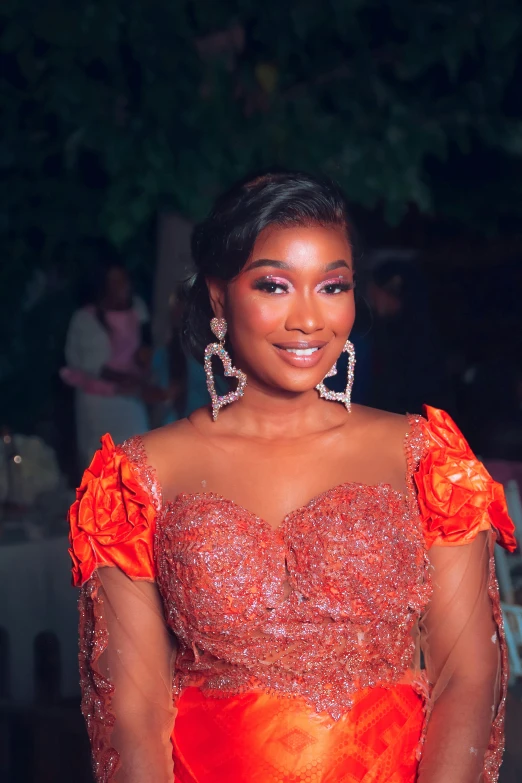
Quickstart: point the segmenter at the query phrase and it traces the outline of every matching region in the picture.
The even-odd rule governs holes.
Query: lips
[[[274,346],[280,356],[289,364],[295,367],[308,368],[314,367],[321,360],[324,347],[327,343],[323,341],[294,341],[277,344]]]

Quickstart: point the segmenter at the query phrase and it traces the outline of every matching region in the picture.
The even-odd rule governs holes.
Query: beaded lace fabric
[[[386,485],[370,486],[346,483],[323,493],[303,507],[290,513],[276,530],[246,509],[213,493],[181,494],[172,502],[166,503],[157,523],[155,550],[159,588],[163,597],[168,624],[180,643],[175,676],[176,691],[194,684],[217,696],[259,688],[283,694],[303,696],[317,711],[328,711],[336,720],[351,707],[353,693],[364,687],[400,682],[413,665],[415,656],[415,628],[430,593],[421,526],[408,497]],[[149,486],[155,486],[138,438],[123,446],[127,454],[131,452]],[[408,476],[423,448],[422,432],[416,425],[408,439]]]
[[[98,502],[106,505],[111,528],[121,543],[110,554],[101,531],[96,531],[102,565],[114,565],[126,572],[123,558],[130,560],[128,540],[140,526],[119,524],[134,502],[143,517],[146,500],[156,511],[152,566],[126,580],[130,586],[142,585],[146,601],[156,606],[158,635],[166,623],[178,645],[173,671],[160,661],[161,679],[155,695],[162,733],[175,724],[172,706],[193,685],[207,696],[228,697],[250,691],[304,700],[314,712],[327,716],[333,725],[348,714],[363,689],[409,684],[424,698],[427,716],[434,700],[446,686],[459,653],[444,655],[444,667],[437,669],[439,692],[431,674],[440,664],[427,662],[431,685],[420,665],[420,633],[427,639],[432,631],[429,618],[444,614],[431,577],[433,567],[427,555],[426,528],[420,518],[414,476],[429,447],[425,420],[412,416],[406,440],[407,491],[404,495],[386,484],[345,483],[328,490],[286,516],[277,529],[239,505],[214,493],[181,493],[171,502],[162,502],[161,489],[140,438],[131,439],[114,451],[123,489],[123,502],[109,502],[101,490]],[[80,605],[81,669],[84,714],[87,720],[99,782],[119,781],[120,760],[111,738],[115,725],[113,700],[115,692],[107,656],[110,649],[103,589],[105,568],[92,571],[94,560],[87,572]],[[502,680],[489,702],[496,716],[485,756],[484,781],[496,782],[502,754],[504,705],[507,680],[506,656],[492,556],[488,549],[455,546],[452,566],[462,574],[461,590],[471,583],[471,569],[483,572],[476,596],[489,595],[494,608],[484,610],[482,598],[472,597],[465,610],[480,623],[487,614],[502,662]],[[455,651],[475,629],[471,623],[451,642]],[[489,563],[489,575],[480,563]],[[130,470],[120,460],[130,460]]]
[[[397,518],[408,519],[404,502],[389,489],[373,492],[346,486],[327,493],[303,510],[291,514],[277,533],[220,497],[180,498],[172,507],[157,538],[157,562],[161,576],[159,584],[167,608],[168,623],[182,644],[176,665],[176,689],[196,684],[219,696],[258,688],[303,696],[319,711],[327,710],[336,719],[352,706],[352,695],[360,688],[399,681],[413,662],[415,649],[413,629],[428,596],[428,582],[423,580],[423,547],[413,525],[397,527]],[[194,585],[204,585],[210,572],[212,580],[211,590],[194,589]],[[382,518],[378,534],[371,526],[375,514]],[[376,573],[382,567],[387,577],[377,581]],[[375,544],[383,554],[375,563]],[[352,515],[363,514],[357,522]],[[218,519],[227,525],[217,526]]]

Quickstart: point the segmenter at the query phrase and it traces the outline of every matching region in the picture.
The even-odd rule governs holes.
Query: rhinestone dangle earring
[[[211,330],[220,342],[207,345],[204,356],[204,365],[207,381],[207,386],[211,399],[213,420],[216,421],[220,409],[226,405],[235,402],[243,396],[247,378],[244,372],[232,366],[231,359],[224,346],[224,341],[227,331],[227,323],[225,319],[216,317],[211,320],[210,325]],[[226,377],[236,378],[238,382],[237,388],[220,397],[216,392],[215,383],[212,367],[212,356],[216,356],[220,358],[224,367],[224,373]]]
[[[350,414],[351,412],[351,395],[354,378],[355,358],[355,350],[353,344],[347,339],[342,352],[347,352],[349,356],[347,384],[344,392],[335,392],[328,389],[324,383],[325,379],[337,375],[337,365],[335,364],[322,381],[316,387],[319,393],[320,397],[330,401],[335,401],[343,403]]]

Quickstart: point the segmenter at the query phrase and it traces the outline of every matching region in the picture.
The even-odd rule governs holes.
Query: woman
[[[147,367],[143,357],[142,330],[148,319],[144,303],[132,296],[130,280],[125,269],[116,262],[96,270],[96,278],[88,299],[88,304],[75,312],[70,322],[65,349],[67,365],[61,372],[62,380],[76,388],[76,416],[78,452],[83,467],[88,464],[103,435],[109,431],[117,443],[148,430],[148,416],[143,397],[147,390]]]
[[[183,316],[185,307],[186,289],[185,284],[180,284],[176,292],[170,299],[171,330],[168,344],[155,352],[153,363],[154,375],[162,388],[171,390],[171,405],[166,409],[160,410],[161,420],[157,425],[170,423],[188,416],[198,408],[207,405],[210,399],[203,365],[185,348],[183,337]],[[216,378],[216,389],[222,394],[227,391],[227,384],[224,378]]]
[[[355,315],[352,233],[343,198],[334,187],[299,173],[263,175],[231,190],[193,234],[193,252],[198,271],[186,317],[186,336],[194,352],[204,358],[212,404],[187,418],[116,447],[108,436],[84,477],[70,515],[74,583],[81,586],[81,667],[83,703],[99,781],[134,783],[272,783],[281,782],[466,783],[496,780],[501,759],[506,677],[506,655],[492,557],[494,539],[512,550],[515,542],[502,491],[475,458],[454,423],[441,410],[427,409],[427,418],[400,416],[350,404],[355,359],[348,339]],[[324,384],[342,350],[350,357],[346,390],[334,396]],[[224,397],[215,393],[214,360],[237,385]]]

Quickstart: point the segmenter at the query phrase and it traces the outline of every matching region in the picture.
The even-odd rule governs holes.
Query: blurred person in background
[[[162,391],[151,383],[150,368],[151,355],[145,334],[148,321],[148,313],[143,301],[133,294],[130,278],[123,265],[114,260],[94,267],[85,283],[82,295],[84,303],[72,316],[67,335],[65,348],[66,366],[60,373],[63,380],[76,389],[76,417],[77,447],[81,468],[87,464],[94,449],[98,448],[101,436],[108,432],[119,442],[149,430],[147,404],[160,402],[168,396],[168,391]]]
[[[188,283],[180,283],[170,298],[171,334],[167,345],[155,351],[153,361],[154,377],[162,388],[170,390],[170,400],[166,405],[158,406],[154,414],[157,422],[159,413],[159,423],[166,424],[187,417],[197,409],[209,404],[210,400],[205,373],[202,365],[184,348],[183,333],[183,319],[187,295]],[[226,382],[221,376],[215,379],[217,391],[221,394],[226,393]]]
[[[167,343],[154,349],[152,360],[152,370],[154,381],[163,389],[170,390],[170,395],[168,400],[152,407],[151,412],[151,424],[153,428],[168,424],[178,420],[185,415],[187,392],[187,358],[181,344],[181,320],[183,311],[182,296],[182,285],[169,297],[169,331]]]
[[[73,583],[80,587],[80,663],[83,705],[99,783],[293,783],[346,781],[384,783],[459,783],[497,779],[502,753],[508,665],[492,557],[495,541],[512,550],[516,544],[502,489],[487,473],[448,414],[428,406],[424,416],[401,416],[352,403],[355,248],[346,202],[336,185],[296,172],[277,172],[246,180],[219,198],[209,216],[194,231],[192,250],[196,268],[184,314],[186,346],[205,366],[212,402],[184,419],[117,446],[107,435],[84,477],[69,515]],[[335,396],[326,385],[342,352],[350,356],[342,392]],[[216,392],[214,357],[232,383],[225,397]]]

